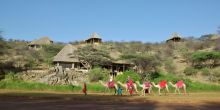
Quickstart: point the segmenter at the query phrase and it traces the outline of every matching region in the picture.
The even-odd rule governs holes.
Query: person
[[[142,86],[143,89],[142,94],[144,94],[144,97],[146,93],[150,94],[150,89],[151,85],[150,81],[146,80],[147,81],[143,82],[143,88]]]
[[[131,96],[133,94],[133,90],[134,86],[133,81],[130,77],[131,76],[128,76],[127,83],[126,82],[128,89],[128,90]]]
[[[87,85],[85,81],[83,84],[83,88],[82,91],[86,97],[87,93]]]
[[[121,95],[122,97],[122,89],[119,85],[117,92],[117,95]]]

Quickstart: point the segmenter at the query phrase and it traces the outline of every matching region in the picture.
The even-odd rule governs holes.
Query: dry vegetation
[[[198,38],[185,38],[183,42],[171,42],[167,43],[163,42],[159,43],[144,43],[135,41],[131,42],[116,42],[108,41],[99,46],[93,52],[93,48],[90,46],[84,47],[78,51],[78,55],[83,59],[89,61],[93,66],[101,64],[106,63],[110,60],[116,60],[110,58],[108,54],[115,51],[120,53],[114,53],[120,56],[116,59],[123,59],[128,60],[134,63],[137,67],[137,71],[142,77],[147,76],[152,73],[158,72],[163,73],[169,73],[174,74],[178,76],[193,76],[193,78],[198,78],[202,81],[217,82],[220,80],[219,75],[220,77],[220,65],[220,56],[219,52],[220,44],[219,45],[220,40],[219,35],[211,34],[209,35],[205,35]],[[28,50],[26,41],[10,40],[6,41],[1,36],[0,43],[0,47],[2,48],[0,52],[1,73],[7,73],[10,71],[17,72],[24,71],[30,69],[44,69],[49,68],[52,64],[52,60],[53,58],[60,50],[65,45],[57,43],[50,45],[45,45],[41,50],[37,51],[32,50]],[[81,45],[78,41],[71,43],[74,45]]]

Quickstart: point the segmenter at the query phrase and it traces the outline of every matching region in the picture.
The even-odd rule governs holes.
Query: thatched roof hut
[[[53,62],[78,62],[80,61],[76,58],[70,56],[74,53],[73,52],[78,48],[76,48],[70,44],[66,44],[68,45],[64,46],[64,48],[54,57]]]
[[[102,40],[98,34],[94,32],[94,33],[91,34],[89,38],[84,41],[88,44],[99,44],[103,41]]]
[[[28,45],[39,45],[52,44],[54,42],[48,38],[50,37],[42,37],[42,38],[35,40],[34,40]]]
[[[41,48],[42,45],[46,45],[51,44],[54,42],[47,37],[42,37],[42,38],[35,40],[34,40],[28,44],[29,49],[34,49]]]
[[[181,36],[176,33],[173,33],[170,39],[166,40],[166,42],[170,42],[170,41],[174,42],[178,42],[182,41],[182,38],[180,37]]]

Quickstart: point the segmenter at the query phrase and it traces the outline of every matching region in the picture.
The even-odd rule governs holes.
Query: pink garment
[[[176,85],[178,88],[182,88],[184,83],[182,80],[181,80],[177,82]]]
[[[114,88],[114,81],[110,81],[109,83],[108,81],[108,87],[113,88]]]
[[[126,84],[128,88],[128,89],[133,88],[134,85],[132,80],[130,79]]]
[[[147,80],[144,84],[145,88],[149,88],[151,85],[152,84],[148,81]]]

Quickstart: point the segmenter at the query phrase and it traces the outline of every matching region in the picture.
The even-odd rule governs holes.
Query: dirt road
[[[188,95],[177,95],[171,94],[167,96],[144,96],[146,97],[140,96],[115,96],[107,94],[104,95],[100,93],[94,93],[87,96],[83,96],[82,94],[71,93],[67,93],[33,92],[14,92],[10,91],[10,92],[0,90],[0,110],[113,110],[117,109],[126,110],[131,110],[135,109],[140,110],[220,110],[220,92],[195,93],[192,93]]]

